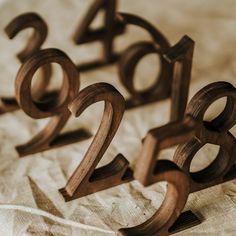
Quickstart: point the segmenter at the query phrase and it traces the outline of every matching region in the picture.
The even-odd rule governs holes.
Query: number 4
[[[102,0],[96,0],[90,8],[81,24],[77,28],[74,35],[73,39],[76,44],[80,44],[97,41],[103,41],[103,59],[79,66],[80,70],[90,69],[93,67],[98,67],[110,63],[114,62],[118,59],[118,55],[113,53],[113,45],[114,37],[123,33],[126,27],[119,21],[115,17],[116,8],[117,4],[117,0],[108,0],[110,1]],[[105,11],[104,26],[100,28],[96,29],[91,29],[90,25],[96,16],[100,9]]]

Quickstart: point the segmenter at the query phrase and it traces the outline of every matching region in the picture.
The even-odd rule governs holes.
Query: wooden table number
[[[130,99],[127,100],[126,105],[127,109],[154,102],[169,98],[171,91],[171,87],[173,76],[173,65],[163,58],[163,54],[170,48],[170,44],[163,34],[151,24],[142,18],[131,14],[123,13],[118,13],[117,16],[125,25],[132,25],[137,26],[143,29],[149,33],[153,41],[144,41],[138,42],[128,47],[121,55],[120,60],[118,64],[119,72],[119,79],[123,85],[131,95]],[[134,86],[134,73],[136,69],[138,62],[145,56],[152,53],[157,54],[160,58],[160,74],[156,76],[156,82],[152,86],[147,89],[143,91],[137,91]]]
[[[34,31],[28,42],[25,47],[21,52],[17,54],[18,60],[22,63],[29,57],[31,56],[41,48],[47,36],[48,30],[46,22],[36,13],[26,13],[18,16],[11,21],[5,28],[5,32],[10,39],[12,39],[19,33],[23,30],[30,28],[33,28]],[[43,96],[50,82],[52,72],[50,63],[40,69],[41,76],[34,84],[32,88],[32,92],[34,99],[41,99]],[[4,98],[0,98],[0,114],[3,114],[7,112],[11,112],[20,108],[15,98],[6,98],[2,97]]]
[[[21,157],[54,148],[80,141],[91,137],[91,135],[88,131],[81,129],[59,135],[60,132],[67,122],[71,114],[68,108],[68,104],[75,98],[79,91],[80,85],[79,74],[76,67],[66,54],[57,49],[45,49],[43,50],[39,50],[24,62],[20,68],[17,75],[15,84],[16,98],[19,105],[24,112],[29,116],[35,119],[39,119],[52,117],[46,127],[42,130],[29,141],[26,143],[16,147],[16,149]],[[56,63],[61,66],[63,73],[63,81],[61,90],[56,93],[55,96],[48,99],[38,101],[33,99],[31,91],[31,85],[34,74],[40,68],[51,63]]]

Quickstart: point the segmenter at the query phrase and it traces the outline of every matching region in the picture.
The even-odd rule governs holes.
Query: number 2
[[[129,162],[120,154],[117,155],[114,160],[105,166],[95,169],[95,168],[103,156],[106,150],[110,144],[119,126],[123,116],[125,108],[124,98],[122,96],[113,86],[105,83],[99,83],[87,87],[81,91],[69,107],[72,113],[77,117],[89,106],[100,101],[105,101],[105,107],[101,123],[97,132],[82,161],[70,178],[64,188],[59,190],[66,201],[69,201],[99,191],[133,180],[132,170],[129,167]]]

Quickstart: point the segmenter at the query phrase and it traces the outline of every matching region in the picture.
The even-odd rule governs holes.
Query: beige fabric
[[[66,204],[57,190],[65,185],[66,181],[81,160],[91,140],[64,147],[60,149],[37,154],[30,157],[19,159],[15,150],[14,146],[25,142],[46,124],[47,120],[36,121],[27,117],[21,110],[13,113],[0,116],[0,154],[1,158],[0,173],[0,235],[8,236],[39,235],[107,236],[116,234],[118,228],[136,225],[148,219],[160,205],[165,189],[165,184],[155,184],[145,189],[136,181],[101,192],[67,203]],[[191,96],[198,90],[210,82],[224,80],[231,82],[235,85],[236,65],[236,46],[235,19],[236,4],[235,0],[203,0],[195,1],[181,0],[177,1],[169,0],[151,0],[147,1],[135,0],[121,0],[119,8],[123,11],[139,14],[152,22],[169,38],[173,45],[182,35],[187,34],[197,42],[194,57],[192,81],[190,91]],[[56,47],[65,51],[75,62],[82,61],[95,56],[99,51],[99,44],[75,47],[71,41],[70,37],[78,22],[83,16],[87,8],[92,1],[78,0],[52,0],[48,1],[24,0],[20,1],[8,0],[1,0],[0,5],[1,26],[0,47],[0,64],[1,78],[0,95],[14,94],[14,80],[19,64],[14,55],[23,47],[30,33],[25,31],[12,41],[8,40],[3,31],[4,26],[14,17],[21,13],[29,11],[36,11],[46,20],[49,26],[50,34],[44,47]],[[236,181],[232,181],[191,195],[186,208],[192,210],[204,219],[203,224],[175,235],[190,236],[223,236],[236,235]],[[169,111],[169,101],[159,103],[126,112],[119,130],[101,163],[103,165],[109,161],[118,153],[123,153],[133,168],[141,150],[141,140],[150,128],[162,125],[168,121]],[[127,93],[118,81],[116,67],[112,66],[103,69],[81,74],[82,87],[98,81],[108,82],[116,86],[127,97]],[[94,106],[86,110],[81,118],[71,120],[65,129],[72,129],[76,127],[88,127],[94,134],[99,124],[99,119],[93,119],[101,116],[102,108],[102,103],[100,107]],[[127,34],[117,40],[117,47],[121,49],[140,39],[145,39],[147,35],[137,28],[131,28]],[[216,152],[216,148],[208,146],[199,152],[199,161],[194,161],[194,168],[199,167],[209,162]],[[157,67],[153,58],[143,62],[140,81],[146,84],[149,77],[153,77],[151,71]],[[161,158],[171,158],[174,148],[161,153]],[[208,114],[209,118],[213,117],[213,113],[220,110],[221,105],[217,104]]]

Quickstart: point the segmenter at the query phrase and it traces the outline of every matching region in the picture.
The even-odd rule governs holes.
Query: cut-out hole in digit
[[[89,28],[93,31],[94,30],[95,30],[99,28],[103,28],[102,27],[104,23],[106,15],[105,17],[105,11],[103,10],[102,12],[102,10],[98,12],[96,16],[91,23]]]
[[[39,88],[38,87],[40,84],[42,79],[42,74],[43,72],[42,67],[38,68],[33,77],[31,85],[31,94],[32,98],[35,103],[48,103],[53,101],[54,100],[58,99],[59,93],[57,92],[62,90],[63,83],[63,79],[64,75],[62,70],[61,69],[60,65],[59,65],[56,63],[51,63],[47,65],[51,68],[52,73],[50,79],[50,84],[43,90],[45,91],[43,96],[37,96],[37,91],[34,90]]]
[[[160,61],[159,57],[155,54],[154,53],[152,54],[148,54],[141,59],[138,63],[135,69],[134,78],[134,87],[136,91],[141,92],[146,91],[144,90],[149,90],[149,88],[154,86],[156,84],[156,80],[157,80],[156,76],[160,74]]]
[[[174,154],[178,146],[176,145],[174,146],[160,150],[159,154],[158,155],[158,160],[168,160],[172,161]]]
[[[223,98],[218,99],[209,106],[204,115],[203,120],[206,121],[211,122],[215,117],[219,116],[220,113],[222,113],[226,105],[227,99],[226,97],[221,97]]]
[[[172,78],[172,66],[163,59],[159,49],[157,49],[153,43],[149,42],[141,42],[133,45],[128,48],[122,56],[120,60],[119,67],[119,77],[123,86],[127,89],[130,94],[130,98],[126,102],[126,107],[127,109],[136,107],[167,98],[170,93],[170,86]],[[159,67],[160,69],[155,76],[155,82],[151,84],[153,85],[139,91],[135,88],[135,72],[139,63],[145,57],[149,55],[153,55],[154,53],[160,59],[157,61],[157,65],[152,65],[154,69]],[[141,82],[144,83],[150,79],[146,76],[145,80]]]
[[[195,173],[199,171],[201,171],[207,167],[215,160],[220,148],[218,145],[210,144],[205,144],[195,155],[191,163],[190,168],[190,173]]]

